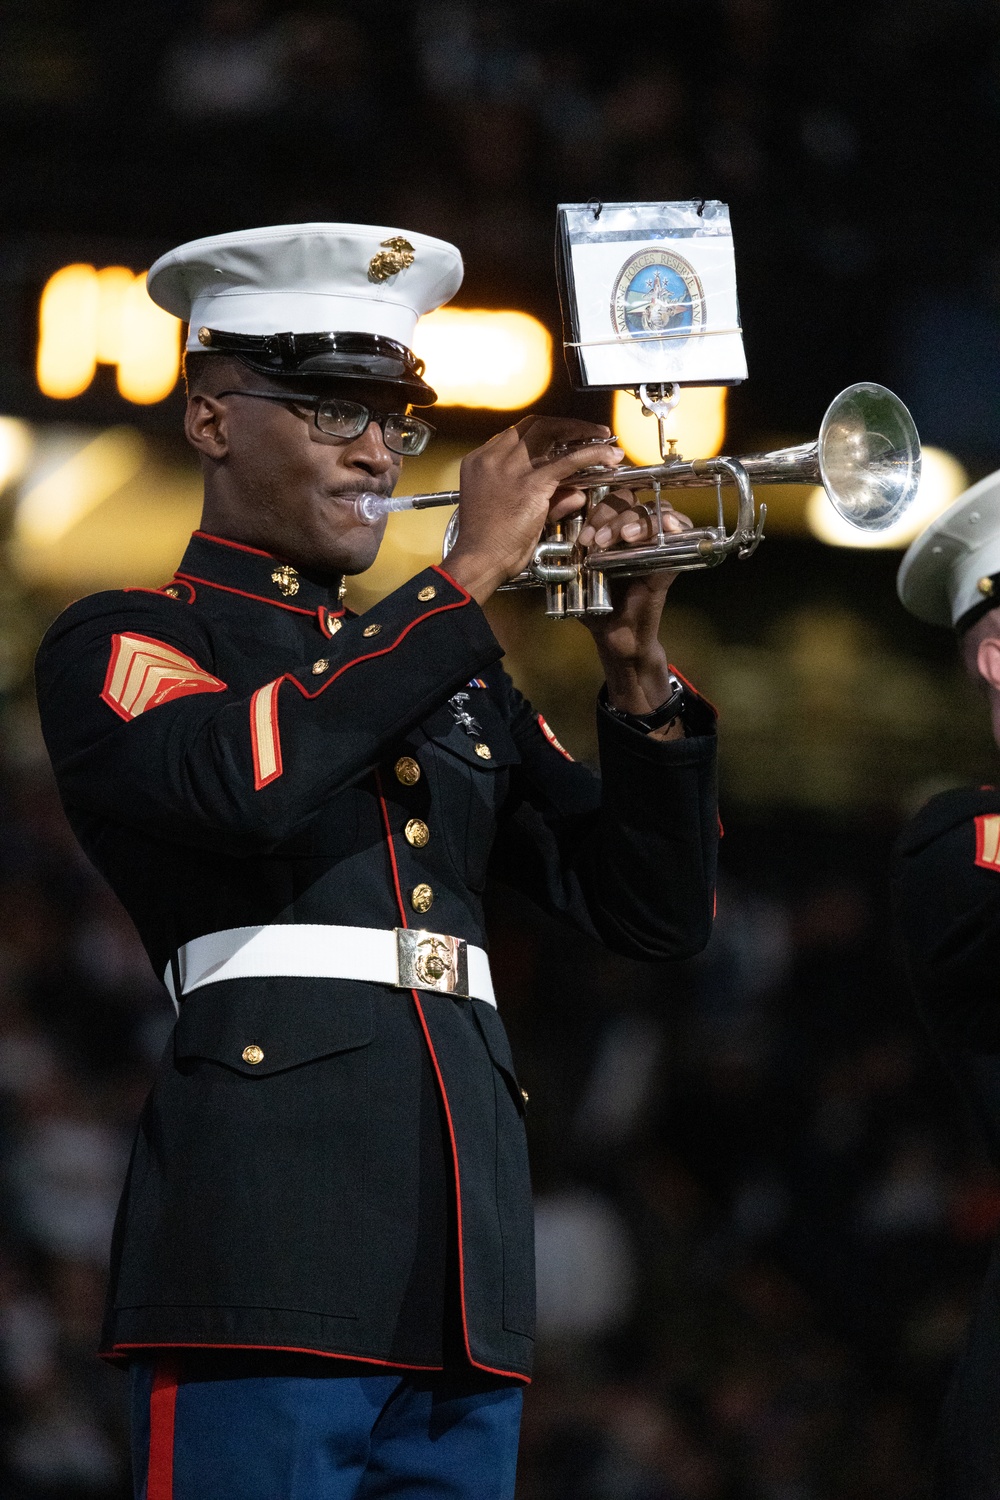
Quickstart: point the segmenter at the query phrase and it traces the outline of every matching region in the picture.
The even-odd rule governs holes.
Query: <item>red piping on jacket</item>
[[[357,666],[358,661],[369,661],[393,651],[407,633],[433,615],[441,615],[449,609],[462,609],[469,600],[467,595],[453,604],[439,604],[438,609],[428,609],[427,613],[409,621],[392,642],[378,651],[369,651],[344,663],[313,693],[289,671],[256,689],[250,702],[250,745],[253,755],[253,788],[258,792],[282,774],[282,747],[277,729],[277,711],[281,682],[293,682],[305,699],[311,702],[322,693],[351,666]],[[261,741],[258,724],[258,700],[263,703],[267,717],[267,726],[270,731],[273,769],[261,770]],[[268,693],[267,699],[261,699],[261,693]]]
[[[352,666],[387,654],[397,647],[407,634],[419,624],[439,613],[448,612],[465,606],[470,600],[467,594],[462,600],[442,605],[430,610],[410,621],[390,644],[378,650],[366,653],[343,664],[318,688],[312,693],[292,674],[286,673],[281,680],[287,680],[293,683],[305,697],[311,700],[322,694],[341,675]]]
[[[374,776],[381,813],[384,825],[391,867],[395,896],[399,910],[401,923],[404,929],[408,927],[407,915],[402,897],[400,880],[386,801],[379,772],[377,767],[374,772]]]
[[[436,1078],[446,1118],[452,1155],[456,1194],[456,1225],[463,1340],[467,1357],[472,1366],[486,1372],[530,1384],[530,1378],[520,1373],[500,1369],[478,1362],[471,1353],[466,1310],[461,1185],[457,1140],[444,1081],[420,999],[415,989],[411,993]],[[390,857],[395,893],[403,927],[408,925],[402,894],[390,823],[380,775],[376,769],[375,778]]]
[[[192,535],[230,548],[275,561],[279,560],[275,555],[260,549],[196,529]]]
[[[120,1351],[144,1349],[210,1349],[292,1353],[371,1364],[383,1367],[435,1372],[441,1370],[443,1366],[410,1364],[367,1356],[288,1346],[205,1343],[162,1343],[129,1343],[116,1343],[110,1351],[102,1352],[99,1357],[108,1361],[119,1356]]]
[[[293,674],[287,673],[267,684],[253,694],[250,704],[250,729],[255,778],[255,790],[260,790],[282,775],[281,747],[278,732],[278,711],[280,686],[285,681],[292,683],[309,702],[315,699],[352,666],[390,653],[415,626],[435,614],[463,607],[469,601],[467,595],[464,600],[440,606],[412,620],[390,644],[376,651],[366,653],[343,664],[318,688],[311,693]],[[272,735],[275,769],[267,774],[261,773],[260,744],[257,720],[257,708],[260,695],[270,691],[270,697],[267,703],[268,723]]]
[[[169,597],[178,602],[192,603],[197,596],[193,585],[185,580],[178,580],[175,574],[174,579],[169,583],[156,588],[148,588],[140,586],[126,586],[120,591],[125,592],[144,592],[162,597]],[[178,598],[177,594],[168,592],[171,587],[171,583],[180,581],[190,597],[182,601]]]
[[[291,605],[230,586],[219,583],[193,575],[179,572],[175,576],[182,582],[190,584],[197,583],[292,612],[307,616],[312,616],[316,614],[316,610]]]
[[[320,605],[317,612],[320,629],[323,635],[331,639],[334,633],[329,627],[330,620],[341,619],[347,611],[342,607],[335,611],[331,611],[325,606]]]
[[[442,576],[456,589],[463,595],[466,602],[470,601],[471,597],[461,584],[456,581],[450,573],[441,565],[433,564],[432,568]]]
[[[173,1463],[175,1416],[178,1384],[178,1372],[175,1363],[169,1360],[155,1370],[150,1399],[150,1428],[146,1492],[147,1500],[173,1500]]]
[[[463,609],[470,598],[468,594],[451,604],[442,604],[409,621],[392,642],[377,651],[369,651],[344,663],[313,693],[290,672],[283,673],[257,689],[250,700],[250,745],[253,755],[253,788],[258,792],[282,774],[282,746],[277,728],[277,712],[281,682],[293,682],[305,699],[311,702],[328,688],[348,667],[357,666],[358,661],[369,661],[393,651],[407,633],[433,615],[440,615],[450,609]],[[271,769],[261,770],[261,738],[259,734],[258,705],[263,705],[271,738]],[[267,699],[262,699],[261,693],[268,693]]]

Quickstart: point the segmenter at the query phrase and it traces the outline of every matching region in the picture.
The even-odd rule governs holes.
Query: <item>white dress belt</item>
[[[276,924],[233,928],[200,936],[180,946],[175,963],[180,985],[180,998],[176,993],[173,962],[167,966],[163,981],[175,1002],[204,985],[234,979],[273,977],[327,978],[366,981],[410,989],[424,989],[483,1001],[497,1008],[486,951],[450,936],[419,929],[386,929],[326,924]]]

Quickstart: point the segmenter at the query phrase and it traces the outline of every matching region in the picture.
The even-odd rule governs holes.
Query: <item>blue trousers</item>
[[[512,1500],[523,1390],[512,1383],[462,1374],[359,1373],[359,1367],[314,1361],[305,1366],[260,1362],[249,1367],[229,1361],[208,1363],[136,1362],[129,1367],[135,1500],[381,1500],[405,1496],[407,1500]]]

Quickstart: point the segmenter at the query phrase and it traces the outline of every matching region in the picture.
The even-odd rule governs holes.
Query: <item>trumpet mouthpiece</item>
[[[358,520],[367,525],[374,525],[391,511],[406,508],[398,501],[394,501],[392,497],[364,491],[355,498],[355,513]]]

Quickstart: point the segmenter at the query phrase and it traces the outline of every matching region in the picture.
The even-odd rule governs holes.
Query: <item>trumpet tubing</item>
[[[607,579],[634,577],[661,570],[686,571],[715,567],[732,554],[743,560],[753,554],[763,536],[766,506],[756,504],[752,484],[822,484],[832,504],[847,521],[863,530],[881,530],[893,523],[915,498],[920,476],[920,441],[907,408],[889,389],[872,383],[860,383],[841,392],[826,411],[817,441],[760,454],[689,461],[671,456],[658,465],[585,468],[573,477],[573,487],[588,492],[584,513],[547,527],[528,568],[502,586],[504,590],[545,587],[546,613],[555,618],[576,618],[611,610]],[[583,549],[577,539],[586,515],[613,489],[653,493],[656,534],[644,545]],[[715,487],[718,498],[717,525],[678,532],[663,529],[662,490]],[[364,494],[356,500],[358,518],[370,524],[389,512],[459,504],[458,490],[394,498]],[[737,511],[732,531],[727,531],[722,489],[736,490]],[[459,515],[457,509],[445,533],[444,557],[456,541]]]

